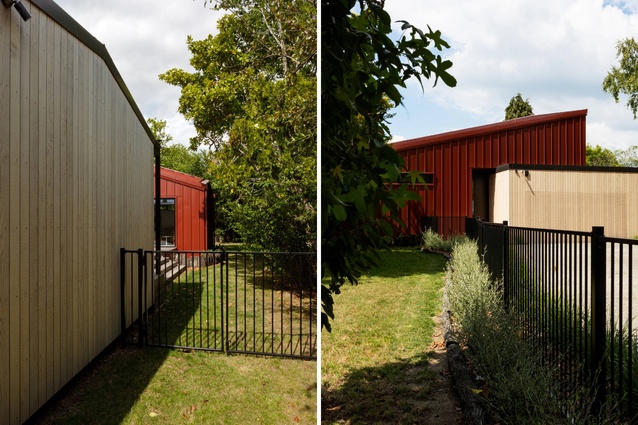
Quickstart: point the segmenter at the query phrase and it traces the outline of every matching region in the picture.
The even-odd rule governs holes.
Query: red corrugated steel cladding
[[[162,240],[163,247],[172,246],[178,250],[196,250],[201,251],[209,249],[208,238],[208,225],[209,209],[208,196],[212,196],[207,183],[200,178],[166,168],[161,167],[160,176],[160,195],[164,206],[170,205],[174,206],[174,240]],[[162,223],[162,228],[170,225],[170,223]]]
[[[532,116],[456,131],[408,140],[391,144],[405,160],[406,168],[432,174],[433,180],[431,185],[416,187],[422,200],[410,202],[402,212],[402,217],[408,228],[410,234],[420,233],[422,226],[422,217],[464,217],[479,216],[488,219],[485,215],[489,204],[486,185],[497,166],[504,164],[585,165],[586,129],[587,109],[574,111]]]

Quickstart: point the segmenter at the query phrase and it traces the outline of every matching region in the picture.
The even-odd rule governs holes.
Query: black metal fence
[[[638,295],[633,288],[638,282],[638,275],[634,273],[638,240],[605,237],[603,227],[594,227],[591,232],[582,232],[512,227],[507,225],[476,221],[468,224],[468,235],[477,239],[480,251],[493,276],[503,280],[505,306],[516,315],[525,336],[545,350],[548,357],[561,359],[559,373],[568,388],[575,381],[590,383],[595,391],[595,409],[608,399],[619,404],[628,417],[635,421],[638,411],[638,308]]]
[[[316,253],[213,252],[177,251],[166,252],[122,250],[122,334],[126,341],[145,345],[204,350],[316,359],[317,300],[316,295]]]

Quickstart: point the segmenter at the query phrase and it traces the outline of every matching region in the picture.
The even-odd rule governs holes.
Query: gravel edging
[[[466,358],[459,345],[452,329],[447,301],[447,292],[444,292],[443,299],[443,307],[441,315],[441,323],[450,373],[452,377],[454,387],[461,402],[468,424],[477,425],[485,425],[485,417],[482,404],[474,391],[479,389],[471,372],[468,367]],[[446,287],[448,282],[446,278]]]
[[[451,283],[446,275],[445,286],[442,303],[441,324],[450,373],[452,377],[454,387],[461,402],[468,425],[485,425],[485,420],[484,409],[479,399],[474,391],[480,389],[476,383],[473,375],[470,371],[467,364],[467,360],[461,349],[456,338],[451,324],[449,304],[447,294],[447,287]],[[428,251],[430,252],[442,255],[449,261],[452,258],[448,252]]]

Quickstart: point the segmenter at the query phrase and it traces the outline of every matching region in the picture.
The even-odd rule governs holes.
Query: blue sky
[[[409,83],[404,95],[404,107],[397,108],[391,123],[391,130],[396,141],[502,121],[508,101],[518,93],[529,100],[536,114],[588,109],[587,126],[587,143],[613,149],[623,149],[638,144],[638,123],[625,105],[626,98],[616,104],[610,95],[602,91],[601,84],[611,66],[617,64],[615,47],[618,40],[638,35],[637,1],[630,2],[585,0],[539,0],[535,1],[473,0],[386,0],[386,7],[393,20],[406,20],[419,27],[439,29],[452,48],[441,54],[455,63],[450,72],[459,80],[456,88],[449,88],[441,83],[434,88],[428,85],[422,90],[416,81]]]

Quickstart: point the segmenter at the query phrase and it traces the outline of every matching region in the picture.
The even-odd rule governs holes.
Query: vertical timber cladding
[[[496,167],[503,164],[515,164],[564,165],[576,166],[585,165],[585,152],[586,142],[585,131],[587,110],[572,111],[532,116],[461,130],[408,140],[391,144],[404,159],[408,170],[416,170],[433,174],[435,180],[429,188],[419,186],[413,189],[421,196],[421,201],[412,201],[401,211],[401,218],[406,223],[408,235],[421,232],[420,223],[422,216],[453,217],[473,217],[473,171],[493,174]]]
[[[638,207],[638,193],[635,189],[638,184],[638,169],[619,167],[516,165],[509,164],[497,167],[495,181],[495,196],[500,198],[494,221],[499,222],[505,219],[513,226],[558,229],[574,231],[590,231],[593,226],[604,226],[607,237],[630,238],[638,236],[638,222],[633,218]]]
[[[22,424],[119,334],[119,247],[130,246],[151,249],[153,240],[153,178],[152,174],[153,144],[150,132],[107,54],[94,50],[99,44],[52,1],[22,1],[33,17],[24,23],[13,8],[0,8],[0,204],[0,269],[0,424]]]

